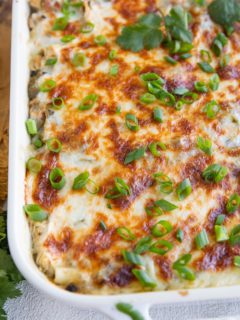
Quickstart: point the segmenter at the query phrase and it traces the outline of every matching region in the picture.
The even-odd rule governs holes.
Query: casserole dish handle
[[[132,311],[136,312],[139,316],[132,317],[129,315],[122,312],[117,309],[115,305],[106,305],[99,308],[98,308],[101,312],[109,317],[109,319],[114,320],[131,320],[129,319],[138,320],[153,320],[150,316],[149,312],[151,305],[151,304],[140,304],[136,302],[130,302],[122,301],[123,304],[128,304],[132,306]]]

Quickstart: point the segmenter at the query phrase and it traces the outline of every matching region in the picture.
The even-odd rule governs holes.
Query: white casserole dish
[[[149,308],[154,304],[173,303],[177,303],[197,300],[224,299],[236,297],[240,297],[240,286],[225,287],[219,288],[196,289],[185,291],[172,291],[143,293],[105,296],[74,294],[64,290],[56,286],[47,279],[44,274],[40,272],[33,260],[31,252],[31,239],[26,217],[22,209],[24,202],[24,188],[26,151],[29,140],[25,127],[25,122],[28,112],[28,98],[27,89],[29,76],[28,59],[28,40],[29,34],[27,22],[29,11],[27,0],[13,0],[12,31],[12,54],[11,77],[10,129],[9,158],[8,225],[8,236],[11,253],[17,266],[25,278],[34,286],[45,293],[64,302],[77,306],[93,308],[105,313],[113,319],[129,319],[126,315],[122,314],[115,309],[115,303],[122,302],[130,303],[143,314],[146,320],[150,319],[149,312]]]

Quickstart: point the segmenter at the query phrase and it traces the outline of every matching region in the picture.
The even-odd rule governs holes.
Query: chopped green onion
[[[119,66],[120,65],[116,64],[112,66],[109,73],[111,76],[116,76],[118,74],[119,70]]]
[[[238,245],[240,244],[240,224],[238,224],[238,225],[234,227],[231,231],[230,236],[230,240],[229,238],[230,244],[231,246]]]
[[[162,215],[163,213],[162,209],[156,206],[152,205],[153,206],[147,206],[145,209],[146,212],[148,216],[153,216],[151,217]]]
[[[107,40],[106,40],[105,36],[101,35],[99,35],[95,37],[94,41],[97,45],[102,46],[106,44]]]
[[[156,284],[145,271],[141,269],[132,269],[132,272],[135,276],[140,282],[142,286],[147,287],[153,288],[157,285]]]
[[[72,189],[75,190],[83,189],[86,185],[89,179],[89,173],[88,171],[84,171],[84,172],[80,174],[76,177],[75,176],[73,184]]]
[[[117,232],[120,236],[121,237],[125,240],[130,241],[134,240],[137,237],[126,227],[120,227],[116,229]]]
[[[179,111],[181,110],[184,104],[185,103],[181,100],[177,101],[177,103],[175,105],[175,109]]]
[[[201,50],[200,53],[202,61],[209,63],[213,60],[212,59],[210,52],[206,50]]]
[[[178,95],[184,95],[184,94],[189,92],[189,90],[187,88],[183,87],[178,87],[173,90],[173,94]]]
[[[184,60],[189,58],[192,57],[192,54],[188,53],[184,53],[186,54],[182,54],[178,57],[181,59],[185,59]]]
[[[173,183],[171,179],[166,175],[162,172],[157,173],[153,174],[153,177],[156,181],[159,186],[160,193],[161,192],[165,194],[169,194],[173,192]]]
[[[83,33],[88,33],[92,32],[92,31],[94,28],[94,24],[88,21],[89,22],[85,22],[81,27],[80,32]]]
[[[102,231],[106,231],[107,229],[107,227],[104,221],[102,219],[99,224],[99,228],[100,227]]]
[[[40,139],[38,135],[35,135],[32,139],[32,143],[35,147],[37,149],[41,148],[43,145],[43,143],[41,139]]]
[[[141,71],[141,67],[137,65],[135,66],[134,67],[134,71],[135,73],[139,73]]]
[[[133,320],[144,320],[144,318],[139,311],[135,310],[131,304],[125,303],[117,303],[116,306],[117,309],[121,312],[127,315]]]
[[[156,99],[156,98],[153,94],[149,93],[147,93],[143,94],[140,98],[140,100],[142,103],[149,104],[153,103]]]
[[[213,67],[208,63],[203,61],[204,62],[199,62],[198,65],[201,69],[203,71],[207,73],[214,73],[215,71]]]
[[[43,210],[39,205],[35,204],[28,204],[28,205],[23,206],[24,210],[32,221],[40,222],[46,220],[48,217],[48,213]]]
[[[63,30],[67,27],[68,23],[68,18],[65,16],[55,19],[53,26],[53,29],[54,31]]]
[[[156,94],[157,97],[159,101],[161,101],[162,104],[168,106],[174,106],[176,99],[173,95],[168,92],[164,90],[161,90],[160,92]]]
[[[228,213],[233,213],[239,208],[240,204],[240,196],[236,193],[234,193],[229,199],[226,206],[226,209]]]
[[[192,188],[190,180],[187,178],[188,179],[184,179],[181,183],[179,183],[176,189],[177,197],[178,195],[178,200],[183,200],[191,194],[192,190]]]
[[[148,147],[153,156],[158,157],[162,156],[161,155],[161,153],[158,149],[158,147],[162,150],[166,150],[166,147],[164,143],[160,142],[153,142],[151,143],[150,143]]]
[[[191,260],[192,256],[191,254],[186,254],[182,256],[177,260],[175,261],[173,265],[173,269],[175,269],[180,266],[186,266],[190,260]]]
[[[225,215],[223,214],[221,214],[217,216],[215,223],[215,225],[222,225],[225,219]]]
[[[139,126],[138,120],[136,116],[134,114],[128,113],[127,113],[125,117],[125,123],[128,129],[132,131],[138,131],[140,127]]]
[[[55,65],[57,61],[57,57],[51,57],[53,58],[48,58],[45,63],[46,66],[51,66]]]
[[[229,239],[229,237],[227,231],[225,227],[221,225],[215,225],[214,227],[216,239],[217,243],[218,242],[224,241]]]
[[[207,85],[203,82],[199,81],[196,81],[194,84],[194,86],[196,90],[197,91],[203,93],[207,93],[208,91]]]
[[[111,59],[111,61],[117,58],[117,51],[115,50],[111,50],[109,53],[109,57],[108,55],[109,59],[110,61]]]
[[[159,93],[163,91],[163,90],[162,86],[164,82],[164,80],[160,78],[157,80],[151,81],[150,80],[147,84],[148,91],[154,95],[161,94]]]
[[[31,172],[36,173],[40,172],[42,167],[41,161],[40,161],[33,157],[32,157],[30,158],[29,158],[26,165],[28,170]]]
[[[122,253],[125,261],[132,264],[139,265],[144,265],[144,261],[140,255],[133,252],[128,252],[130,251],[123,250]]]
[[[208,236],[205,229],[204,229],[195,237],[195,241],[197,249],[201,249],[205,247],[205,246],[209,244],[209,241]]]
[[[233,262],[234,266],[239,267],[240,267],[240,256],[234,256],[234,258]]]
[[[68,43],[72,41],[76,38],[74,35],[68,34],[66,35],[65,35],[61,38],[61,42],[66,43]]]
[[[219,57],[220,56],[224,46],[227,44],[228,40],[224,33],[220,32],[222,33],[218,33],[218,34],[213,41],[212,46],[211,44],[211,48],[215,55]]]
[[[165,56],[164,58],[166,62],[171,63],[169,64],[176,65],[177,63],[177,61],[171,57],[169,56]]]
[[[40,85],[39,90],[42,92],[48,92],[52,90],[52,89],[56,87],[56,83],[55,81],[51,79],[48,79],[46,80]]]
[[[206,0],[194,0],[195,3],[200,6],[204,6],[206,4]]]
[[[75,53],[71,61],[71,62],[75,67],[84,66],[86,62],[86,57],[84,53]]]
[[[59,190],[63,188],[66,182],[66,180],[63,172],[60,168],[56,167],[57,168],[54,168],[50,171],[49,178],[51,185],[53,188]]]
[[[205,181],[208,182],[213,182],[217,183],[223,180],[225,176],[226,176],[228,172],[227,168],[218,164],[211,164],[213,165],[209,165],[203,172],[202,175]]]
[[[151,229],[151,233],[156,237],[162,237],[169,233],[173,230],[173,227],[171,223],[165,220],[159,220]]]
[[[156,107],[153,109],[153,119],[158,122],[161,123],[163,122],[163,113],[161,109],[162,108]]]
[[[191,281],[193,281],[197,278],[196,277],[193,271],[187,267],[183,266],[180,266],[175,269],[178,273],[181,278]]]
[[[60,141],[56,138],[52,138],[48,139],[46,143],[47,143],[47,146],[49,150],[55,153],[59,153],[62,149],[62,145]]]
[[[155,201],[154,205],[161,208],[162,210],[167,211],[167,212],[172,211],[178,208],[177,206],[166,200],[162,199]]]
[[[33,119],[27,119],[25,123],[26,124],[26,128],[29,135],[33,135],[37,134],[38,130],[37,129],[37,125],[35,120]]]
[[[229,64],[230,60],[230,56],[227,54],[225,55],[224,55],[220,61],[220,63],[219,63],[221,68],[223,68],[227,66]]]
[[[124,180],[118,177],[117,177],[114,179],[115,183],[115,187],[111,189],[106,193],[105,198],[110,199],[114,199],[118,198],[122,196],[129,196],[131,192],[131,190],[129,186],[128,186]]]
[[[116,109],[116,114],[120,114],[121,112],[121,106],[118,105]]]
[[[213,100],[209,102],[208,102],[205,107],[204,106],[203,112],[206,113],[207,117],[210,119],[214,119],[219,112],[220,111],[220,107],[218,103],[214,100]]]
[[[144,157],[145,152],[146,148],[145,147],[142,147],[138,148],[132,151],[127,154],[124,160],[124,164],[128,164],[141,158]]]
[[[87,185],[85,186],[85,190],[91,194],[93,194],[93,195],[98,193],[100,188],[99,187],[92,179],[88,179]]]
[[[63,98],[59,97],[56,97],[52,99],[52,102],[51,109],[58,110],[62,109],[64,106],[64,102]]]
[[[160,239],[162,240],[159,240],[152,244],[151,248],[150,246],[150,251],[154,253],[156,253],[160,255],[163,255],[170,251],[173,247],[173,244],[168,241],[164,240]]]
[[[208,155],[211,155],[212,153],[212,143],[209,139],[205,139],[201,137],[198,137],[197,140],[197,147],[201,150]]]
[[[212,91],[216,91],[219,87],[220,79],[217,73],[216,73],[212,75],[209,82],[209,86]]]
[[[152,244],[152,238],[149,236],[147,236],[143,238],[138,241],[135,247],[134,252],[138,254],[141,254],[149,250]]]
[[[191,104],[198,99],[198,94],[193,92],[188,92],[184,94],[181,99],[182,102],[187,104]]]
[[[176,233],[176,239],[181,243],[182,242],[184,238],[184,234],[183,230],[179,229],[178,229]]]
[[[98,95],[94,94],[90,94],[88,95],[83,99],[78,108],[81,111],[90,110],[94,105],[98,99]]]
[[[162,85],[163,85],[165,81],[157,74],[152,72],[150,72],[146,73],[141,74],[141,76],[140,76],[142,80],[146,82],[150,81],[150,82],[158,80],[160,80]]]

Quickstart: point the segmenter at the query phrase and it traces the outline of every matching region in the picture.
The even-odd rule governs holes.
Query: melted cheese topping
[[[221,80],[218,90],[199,94],[199,99],[190,105],[185,104],[180,111],[162,104],[157,100],[149,105],[141,103],[139,97],[147,91],[139,74],[147,72],[156,72],[165,80],[165,87],[171,92],[177,87],[185,87],[193,91],[194,80],[209,83],[210,75],[200,70],[197,64],[200,60],[200,49],[209,50],[211,43],[221,28],[211,21],[205,8],[191,6],[192,1],[123,0],[105,1],[86,1],[83,7],[73,9],[68,25],[63,31],[52,31],[54,20],[62,15],[60,1],[44,0],[40,8],[38,1],[30,0],[31,4],[38,8],[30,16],[31,40],[31,80],[29,85],[30,107],[30,117],[36,120],[42,140],[57,138],[62,142],[62,150],[59,154],[50,152],[45,145],[37,151],[31,146],[31,155],[41,160],[43,167],[38,174],[26,173],[26,203],[37,203],[49,213],[48,221],[40,222],[29,221],[33,240],[33,254],[40,269],[56,284],[73,291],[102,294],[141,291],[145,290],[131,272],[133,265],[126,263],[121,254],[123,248],[131,252],[138,240],[151,234],[151,227],[160,220],[170,221],[174,229],[163,238],[173,243],[173,249],[162,256],[149,252],[142,254],[145,264],[144,268],[157,285],[153,290],[162,290],[229,285],[240,283],[239,270],[233,266],[233,256],[239,254],[239,248],[229,246],[228,242],[215,242],[214,223],[218,214],[226,214],[225,206],[228,199],[233,193],[239,192],[240,117],[239,62],[239,32],[234,32],[223,51],[230,55],[230,65],[218,70]],[[190,27],[193,33],[192,57],[186,60],[180,60],[173,66],[163,59],[169,52],[162,47],[136,53],[121,49],[115,42],[124,25],[134,23],[141,15],[161,9],[164,13],[168,13],[172,5],[177,3],[184,4],[193,17]],[[175,191],[168,195],[162,194],[152,178],[152,173],[163,171],[174,181],[174,189],[185,177],[190,179],[193,190],[189,197],[181,201],[177,199]],[[147,150],[145,157],[124,166],[124,158],[128,152],[156,141],[166,143],[166,150],[161,152],[161,157],[155,157]],[[196,274],[196,281],[183,280],[172,268],[173,262],[186,253],[192,253],[192,259],[188,265]],[[228,168],[228,175],[219,183],[206,183],[200,174],[211,163],[218,163]],[[145,207],[154,201],[163,198],[179,206],[173,212],[165,212],[160,218],[146,215]],[[95,196],[84,190],[72,190],[74,177],[87,170],[92,180],[101,188]],[[131,188],[131,195],[108,201],[104,196],[109,189],[113,187],[115,177],[121,177]],[[66,178],[66,185],[60,190],[53,189],[49,181],[49,171],[56,166],[62,169]],[[222,108],[213,120],[208,119],[202,110],[208,101],[216,100]],[[213,152],[210,157],[197,148],[196,141],[198,136],[210,139],[213,144]],[[98,100],[90,110],[79,111],[78,107],[83,98],[92,93],[98,95]],[[207,231],[210,243],[202,250],[197,250],[194,239],[204,227]],[[130,131],[125,124],[126,113],[133,113],[138,119],[141,128],[136,132]],[[119,236],[116,229],[123,226],[128,227],[137,238],[133,241],[126,241]],[[224,224],[229,232],[239,222],[239,212],[226,216]],[[49,92],[41,92],[36,89],[46,80],[51,78],[56,81],[56,87]],[[75,67],[71,62],[75,53],[84,53],[86,60],[84,66]],[[63,97],[64,107],[60,110],[51,110],[51,100],[55,97]],[[163,124],[153,120],[152,111],[158,105],[163,111]],[[95,27],[91,33],[79,33],[81,26],[85,21],[91,21]],[[102,47],[94,42],[94,37],[104,35],[108,41]],[[57,56],[57,64],[47,67],[44,61],[53,56]],[[62,43],[61,38],[68,34],[75,34],[75,39],[68,43]],[[176,240],[176,232],[180,228],[185,236],[181,243]],[[120,70],[115,77],[110,74],[111,67],[117,64]],[[108,57],[112,49],[117,50],[117,57],[112,62]],[[219,59],[213,55],[212,67],[217,68]],[[98,226],[102,220],[108,228],[104,231]]]

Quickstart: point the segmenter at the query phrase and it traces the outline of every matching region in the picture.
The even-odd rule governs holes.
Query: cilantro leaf
[[[168,14],[165,18],[165,24],[168,32],[172,39],[190,43],[192,42],[192,34],[190,30],[188,30],[188,25],[191,18],[190,14],[186,11],[180,6],[179,5],[174,7],[170,10],[169,16]]]
[[[238,1],[236,0],[214,0],[208,7],[208,12],[212,20],[216,23],[220,25],[227,30],[227,29],[233,27],[234,22],[240,21],[240,5]]]
[[[1,249],[0,250],[0,277],[1,275],[1,270],[5,271],[7,273],[9,280],[13,281],[15,284],[23,279],[21,275],[15,265],[11,257],[5,250]]]
[[[122,29],[121,35],[117,38],[117,42],[123,49],[130,50],[134,52],[138,52],[144,49],[150,50],[159,46],[163,40],[163,36],[161,30],[159,30],[160,24],[162,19],[159,15],[152,13],[146,15],[141,17],[137,22],[137,23],[127,26]]]

